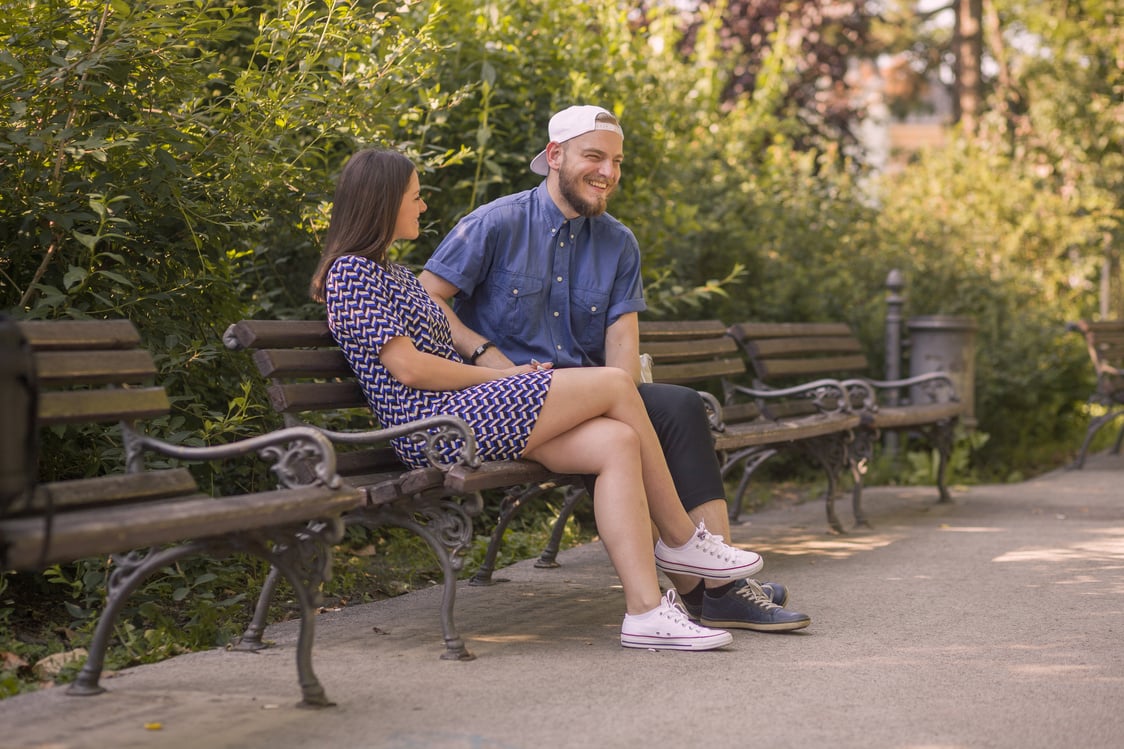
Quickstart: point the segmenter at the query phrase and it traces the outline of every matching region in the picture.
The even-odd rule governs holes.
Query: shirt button
[[[561,282],[563,281],[563,277],[561,276],[557,276],[556,278],[557,282]]]
[[[591,306],[591,312],[595,312],[597,311],[597,307],[595,306]]]
[[[512,292],[514,295],[518,295],[519,291],[517,288],[515,289],[513,289]]]
[[[559,317],[559,312],[555,311],[553,314],[554,317]]]
[[[563,347],[559,344],[555,346],[557,350],[561,350],[562,348]]]
[[[565,243],[564,242],[560,242],[559,245],[560,248],[564,248],[565,247]]]

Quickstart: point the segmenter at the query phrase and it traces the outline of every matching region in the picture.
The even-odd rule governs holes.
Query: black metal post
[[[887,276],[886,285],[888,289],[885,326],[885,380],[896,380],[901,378],[902,345],[901,336],[902,311],[904,298],[901,294],[904,287],[903,274],[897,269],[892,269]],[[895,432],[889,430],[884,436],[884,448],[891,457],[897,456],[898,437]],[[888,405],[898,405],[899,393],[897,389],[887,390]]]

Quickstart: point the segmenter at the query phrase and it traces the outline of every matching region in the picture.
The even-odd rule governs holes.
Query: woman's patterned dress
[[[453,347],[449,324],[441,308],[434,302],[414,275],[401,265],[380,265],[366,258],[349,255],[336,259],[326,277],[325,291],[328,325],[362,386],[368,403],[384,427],[395,426],[428,416],[443,414],[459,416],[469,424],[478,443],[478,455],[486,461],[519,458],[540,412],[551,381],[552,371],[536,371],[496,380],[459,390],[439,391],[413,389],[396,380],[383,365],[379,356],[381,347],[393,337],[408,336],[418,350],[458,362],[463,361]],[[392,443],[401,460],[414,468],[429,465],[422,446],[404,437]],[[441,450],[445,460],[453,460],[461,446],[447,442]]]

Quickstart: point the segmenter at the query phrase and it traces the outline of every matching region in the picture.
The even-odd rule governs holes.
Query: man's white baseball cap
[[[549,123],[549,142],[561,143],[596,130],[605,130],[615,132],[623,138],[625,134],[614,116],[604,108],[590,105],[580,105],[567,108],[553,115]],[[530,163],[530,171],[543,176],[548,175],[549,169],[545,148]],[[597,120],[602,114],[612,118],[612,120]]]

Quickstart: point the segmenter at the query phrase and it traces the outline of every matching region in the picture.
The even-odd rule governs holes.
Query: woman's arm
[[[405,336],[397,336],[384,343],[379,352],[380,360],[392,376],[407,386],[419,389],[440,391],[464,389],[471,386],[517,374],[533,371],[536,367],[530,364],[498,369],[482,366],[475,366],[457,362],[417,350],[412,341]]]
[[[487,341],[485,337],[470,328],[461,321],[448,301],[459,291],[453,284],[427,270],[423,270],[418,279],[430,296],[443,311],[449,323],[454,347],[466,361],[479,346]],[[515,364],[496,347],[492,346],[476,361],[476,365],[502,370],[512,368]]]

